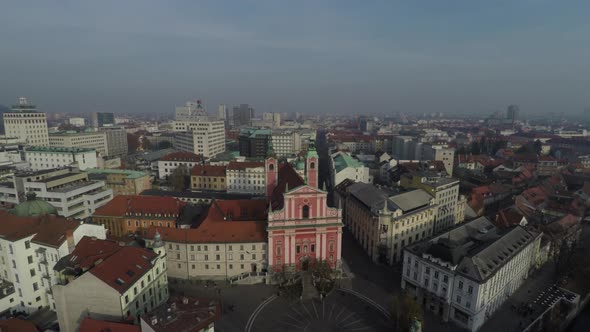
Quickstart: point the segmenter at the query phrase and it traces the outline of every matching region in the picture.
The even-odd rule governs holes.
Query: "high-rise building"
[[[233,123],[235,127],[244,126],[251,126],[251,121],[254,116],[255,111],[250,105],[246,104],[241,104],[238,106],[233,106]]]
[[[218,114],[217,116],[218,120],[222,120],[226,121],[229,117],[228,116],[228,110],[225,104],[220,104],[218,107]]]
[[[23,97],[21,97],[18,104],[12,106],[12,111],[3,114],[6,137],[15,137],[24,142],[30,145],[41,146],[49,146],[47,119],[46,113],[40,112],[37,111],[36,106],[28,104],[27,99]]]
[[[198,100],[195,102],[190,101],[186,102],[185,106],[177,106],[175,109],[175,121],[199,121],[208,120],[208,115],[205,109],[202,104],[202,100]]]
[[[115,122],[114,117],[114,113],[102,112],[93,112],[92,115],[92,126],[96,128],[115,125],[114,124]]]
[[[509,105],[507,109],[507,119],[509,119],[510,120],[512,124],[514,124],[518,118],[519,113],[519,109],[518,105]]]
[[[125,129],[118,127],[104,127],[99,130],[105,133],[107,145],[107,149],[108,153],[106,156],[111,157],[125,157],[128,153],[128,148],[127,133]]]
[[[240,156],[243,156],[251,158],[264,158],[268,157],[267,152],[268,152],[271,140],[271,129],[257,129],[249,128],[247,129],[242,129],[238,139]]]

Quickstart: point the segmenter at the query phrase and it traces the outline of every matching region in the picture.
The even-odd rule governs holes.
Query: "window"
[[[430,267],[426,267],[425,273],[428,275],[430,274]]]
[[[30,241],[25,241],[25,247],[26,249],[30,249]]]
[[[457,303],[459,303],[460,305],[461,301],[461,296],[458,295],[456,298]]]
[[[448,276],[446,275],[443,276],[443,281],[444,283],[448,283]]]
[[[316,163],[312,162],[310,164],[310,169],[314,169],[315,168],[315,164]]]
[[[125,304],[128,304],[129,300],[129,296],[127,295],[125,295]]]
[[[439,278],[439,273],[440,272],[436,271],[434,273],[434,278],[437,279]]]
[[[27,259],[28,259],[28,263],[31,264],[33,263],[33,256],[28,256]]]
[[[33,277],[37,274],[36,273],[35,269],[30,269],[30,273],[31,277]]]
[[[309,217],[309,207],[308,205],[304,205],[302,208],[302,218],[304,219],[308,219]]]
[[[204,260],[208,261],[208,255],[204,255]]]
[[[300,245],[296,245],[296,253],[299,254],[300,252]]]
[[[38,284],[37,283],[33,283],[33,290],[36,291],[39,289]]]
[[[315,252],[315,244],[311,244],[310,248],[311,252]]]
[[[469,294],[473,294],[473,286],[468,286],[468,292]]]
[[[461,281],[459,281],[458,287],[459,289],[463,289],[463,282]]]

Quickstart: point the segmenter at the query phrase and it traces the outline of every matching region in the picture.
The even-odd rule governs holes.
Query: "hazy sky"
[[[13,104],[20,95],[27,96],[45,111],[173,112],[174,107],[190,99],[203,98],[211,112],[218,104],[250,103],[259,111],[343,112],[348,113],[380,112],[487,111],[503,109],[510,103],[519,104],[522,112],[579,112],[590,103],[590,1],[524,0],[408,1],[318,1],[196,1],[107,1],[3,0],[0,6],[0,104]]]

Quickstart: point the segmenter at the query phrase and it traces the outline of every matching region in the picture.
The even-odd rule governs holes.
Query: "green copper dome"
[[[22,217],[26,217],[46,215],[57,215],[57,209],[46,201],[36,199],[36,196],[34,192],[28,192],[27,195],[27,200],[17,205],[11,212],[14,215]]]
[[[299,158],[297,161],[296,166],[296,170],[304,170],[305,166],[305,164],[303,160]]]

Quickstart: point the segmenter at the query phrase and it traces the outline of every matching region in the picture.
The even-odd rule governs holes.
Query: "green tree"
[[[413,321],[416,320],[423,322],[423,311],[419,304],[414,297],[407,293],[402,293],[401,295],[395,296],[393,298],[391,309],[391,316],[394,326],[397,331],[410,331]]]
[[[170,183],[172,187],[173,187],[175,191],[183,191],[187,189],[189,185],[190,181],[189,171],[187,165],[182,164],[176,168],[171,174],[169,178]]]

